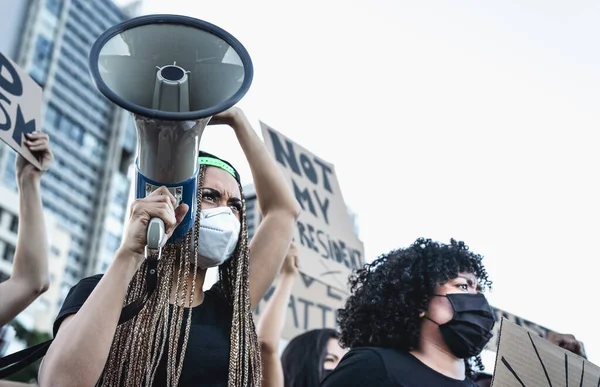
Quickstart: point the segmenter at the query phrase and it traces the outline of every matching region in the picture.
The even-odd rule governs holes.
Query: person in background
[[[564,349],[574,353],[587,359],[587,357],[581,344],[572,334],[562,334],[550,331],[545,339],[552,343]]]
[[[19,218],[17,236],[17,243],[13,261],[13,271],[11,277],[0,284],[0,326],[5,325],[31,304],[34,300],[48,289],[49,285],[48,253],[49,251],[41,195],[41,179],[44,172],[54,162],[48,135],[41,132],[33,132],[25,135],[25,144],[38,159],[42,166],[42,171],[32,164],[19,154],[16,159],[16,169],[17,185],[19,193]]]
[[[292,242],[280,272],[279,281],[258,322],[257,330],[261,351],[261,356],[263,367],[263,378],[262,387],[309,387],[318,386],[327,373],[331,372],[339,362],[346,351],[340,347],[338,333],[332,329],[319,329],[306,332],[292,339],[288,344],[280,358],[278,352],[279,342],[285,323],[285,317],[294,282],[298,274],[298,252],[296,247]]]
[[[351,293],[344,308],[338,311],[342,345],[351,349],[332,373],[323,380],[321,387],[377,386],[382,387],[400,386],[405,387],[435,386],[440,387],[469,387],[476,386],[472,379],[473,371],[468,360],[474,357],[479,369],[484,370],[479,355],[492,336],[495,319],[493,312],[484,295],[476,290],[479,283],[484,290],[492,287],[480,256],[470,251],[464,243],[453,240],[446,244],[420,238],[407,248],[394,250],[359,269],[350,279]]]
[[[281,357],[281,361],[285,379],[284,387],[315,387],[319,386],[321,381],[327,377],[337,366],[347,351],[340,346],[338,332],[332,329],[315,329],[297,336],[288,343]]]
[[[187,212],[189,206],[178,203],[166,187],[161,187],[146,197],[133,202],[122,243],[106,273],[86,278],[70,290],[54,325],[55,338],[40,367],[39,384],[43,386],[153,386],[258,387],[262,379],[260,351],[252,312],[271,285],[286,255],[301,208],[277,164],[240,109],[233,108],[212,117],[210,124],[225,124],[232,128],[249,164],[263,218],[252,240],[248,240],[246,206],[239,174],[231,164],[215,156],[201,152],[199,163],[197,210],[193,228],[182,240],[164,245],[160,259],[145,256],[147,226],[151,218],[158,217],[164,221],[166,233],[169,238]],[[145,290],[151,282],[148,278],[156,278],[156,288],[135,317],[119,326],[119,321],[124,304],[135,302],[146,295]],[[203,287],[206,272],[209,267],[219,267],[219,281],[205,291]],[[153,270],[149,263],[158,265]]]

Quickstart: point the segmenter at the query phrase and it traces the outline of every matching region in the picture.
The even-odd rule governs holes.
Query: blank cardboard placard
[[[267,125],[261,122],[262,133],[268,150],[274,157],[303,210],[296,224],[294,240],[302,259],[301,271],[310,277],[343,291],[347,291],[348,277],[354,269],[360,268],[364,263],[364,245],[354,234],[354,224],[348,213],[335,172],[334,166],[326,162]]]
[[[499,342],[492,387],[566,387],[570,386],[587,387],[597,387],[600,382],[600,368],[592,363],[577,355],[561,348],[540,337],[529,330],[502,318],[501,322]]]
[[[0,139],[21,155],[37,168],[42,169],[39,161],[23,142],[26,134],[36,131],[41,131],[42,89],[27,73],[9,58],[0,53]]]
[[[504,318],[530,331],[540,337],[546,339],[551,332],[553,331],[545,327],[503,310],[492,306],[495,315],[498,322],[503,318]],[[501,323],[496,323],[493,330],[493,336],[484,349],[496,352],[497,350],[500,327]],[[585,348],[583,343],[579,341],[582,353],[585,357]]]

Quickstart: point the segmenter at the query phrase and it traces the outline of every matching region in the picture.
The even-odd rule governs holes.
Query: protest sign
[[[290,340],[296,336],[310,330],[317,329],[328,328],[337,329],[337,310],[343,307],[347,297],[347,294],[335,288],[322,283],[301,273],[299,273],[295,280],[292,290],[292,294],[288,303],[285,323],[281,339]],[[255,317],[258,318],[265,307],[265,305],[271,298],[277,284],[277,282],[270,287],[270,288],[255,311]]]
[[[362,266],[364,262],[364,246],[354,233],[354,225],[348,213],[333,166],[292,141],[261,121],[261,126],[265,143],[277,162],[303,210],[298,220],[294,235],[294,240],[301,256],[301,271],[310,277],[339,290],[346,291],[348,278],[352,271]]]
[[[580,356],[559,347],[543,339],[533,332],[502,317],[500,325],[498,350],[492,383],[492,387],[543,387],[550,386],[554,387],[583,386],[600,386],[600,368]]]
[[[28,74],[9,58],[0,53],[0,139],[25,158],[32,164],[41,169],[41,164],[24,143],[26,133],[41,131],[42,89]]]
[[[547,339],[549,332],[554,332],[549,329],[515,315],[494,307],[492,308],[496,317],[496,323],[493,332],[493,336],[484,349],[495,352],[497,351],[500,332],[500,320],[505,319],[525,329],[542,338]],[[585,349],[583,343],[580,342],[582,354],[585,356]]]

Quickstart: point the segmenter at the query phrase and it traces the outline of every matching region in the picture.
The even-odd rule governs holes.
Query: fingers
[[[49,149],[49,137],[46,133],[40,132],[34,132],[30,133],[25,133],[26,138],[25,143],[32,152],[36,152],[45,151]]]
[[[170,203],[173,209],[174,209],[177,203],[177,200],[165,186],[162,186],[156,190],[146,197],[145,200],[156,202],[160,202],[162,201]]]
[[[182,221],[189,209],[189,208],[188,204],[182,203],[174,210],[175,219],[175,223],[173,227],[167,231],[167,234],[172,234],[172,233]]]
[[[288,255],[296,256],[298,255],[298,251],[296,246],[293,241],[291,243],[288,250]]]
[[[153,217],[159,218],[164,222],[165,230],[170,230],[175,225],[176,221],[175,212],[170,201],[152,201],[145,199],[137,199],[132,205],[132,217],[145,219],[144,224],[146,224]]]
[[[175,208],[173,207],[176,200],[168,191],[165,187],[161,187],[143,199],[138,199],[133,202],[131,209],[132,217],[140,218],[146,218],[146,222],[155,217],[159,218],[164,222],[165,228],[165,233],[170,236],[186,215],[189,209],[188,204],[181,204]]]

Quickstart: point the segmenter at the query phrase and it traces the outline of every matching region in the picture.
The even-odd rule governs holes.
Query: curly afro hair
[[[394,250],[365,265],[350,277],[351,295],[347,300],[344,308],[338,311],[338,321],[341,332],[340,342],[343,346],[351,348],[369,346],[392,348],[407,351],[415,350],[419,343],[421,319],[418,315],[427,309],[436,285],[443,284],[452,279],[457,277],[460,272],[470,272],[476,276],[481,289],[491,289],[491,282],[482,263],[482,256],[474,253],[462,242],[451,239],[450,244],[442,244],[429,239],[419,238],[408,248]],[[478,368],[482,368],[481,359],[478,357],[474,360]],[[467,367],[469,375],[473,372]]]

